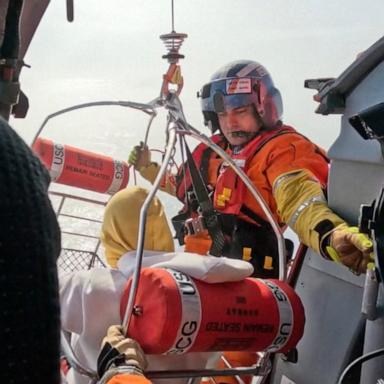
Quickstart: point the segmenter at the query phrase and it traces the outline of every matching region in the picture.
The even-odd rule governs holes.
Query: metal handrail
[[[83,220],[96,223],[102,223],[102,221],[97,219],[88,218],[75,215],[66,214],[64,213],[60,213],[61,216],[64,217],[76,219]]]
[[[80,104],[75,105],[55,112],[47,116],[37,131],[32,141],[32,145],[33,145],[50,119],[66,113],[81,109],[90,107],[107,106],[117,106],[126,107],[139,110],[150,115],[156,115],[155,109],[157,100],[155,98],[155,103],[151,102],[147,104],[138,103],[134,102],[126,101],[99,101]]]
[[[56,214],[57,217],[63,217],[71,219],[81,220],[86,223],[91,223],[102,224],[101,220],[85,217],[63,213],[64,203],[69,200],[77,200],[82,202],[96,204],[96,205],[105,206],[107,202],[71,195],[65,193],[53,191],[49,191],[49,195],[52,195],[60,198]],[[61,229],[61,234],[66,235],[88,239],[92,239],[92,243],[96,243],[92,250],[87,249],[71,248],[66,247],[62,248],[65,256],[67,251],[71,251],[82,254],[82,253],[93,254],[92,258],[87,262],[88,268],[92,268],[91,267],[97,258],[99,262],[103,266],[105,266],[98,253],[100,245],[100,237],[99,233],[91,234],[75,232],[68,230]],[[69,265],[72,263],[66,264],[64,260],[62,260],[61,265]],[[62,258],[61,254],[59,258]]]
[[[50,190],[49,193],[51,195],[57,196],[65,199],[66,198],[75,200],[79,200],[85,202],[101,205],[105,206],[107,202],[105,202],[98,200],[91,199],[74,195],[71,195],[67,193],[59,192]]]
[[[145,230],[147,211],[151,202],[159,187],[162,179],[167,169],[176,141],[176,127],[173,122],[168,125],[168,130],[169,136],[164,158],[159,172],[153,184],[153,187],[148,194],[140,211],[139,232],[136,254],[136,264],[129,296],[128,302],[123,321],[123,326],[125,333],[127,333],[133,309],[138,287],[143,255],[145,234]]]

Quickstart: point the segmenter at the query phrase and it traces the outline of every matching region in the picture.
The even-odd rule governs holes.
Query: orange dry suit
[[[328,171],[328,160],[324,151],[292,128],[286,125],[282,125],[276,128],[261,130],[256,137],[239,150],[230,148],[222,136],[216,135],[211,138],[223,148],[244,171],[264,199],[277,222],[283,227],[287,224],[297,233],[301,241],[323,255],[322,240],[338,225],[344,221],[328,208],[323,190],[326,186]],[[213,204],[219,213],[223,231],[228,240],[223,250],[223,255],[244,259],[251,262],[255,269],[255,275],[259,277],[276,277],[278,272],[277,257],[277,244],[275,235],[262,209],[231,168],[225,165],[218,155],[201,143],[193,152],[197,167],[203,170],[201,173],[206,183],[214,191]],[[185,237],[186,251],[193,251],[205,254],[209,251],[210,243],[206,232]],[[184,199],[183,187],[188,191],[192,189],[188,178],[178,176],[176,192],[179,199]],[[150,181],[154,180],[159,167],[152,163],[146,170],[140,170],[141,174]],[[189,200],[187,215],[196,215],[198,202]]]
[[[225,165],[211,150],[207,149],[210,154],[209,165],[202,175],[214,189],[213,202],[215,209],[219,212],[222,229],[228,240],[223,250],[223,255],[231,257],[241,258],[252,263],[255,270],[254,276],[269,278],[278,276],[278,254],[276,238],[271,226],[267,221],[263,211],[240,179],[230,167]],[[320,181],[322,188],[326,185],[328,169],[328,163],[325,153],[299,134],[293,128],[286,126],[274,129],[262,131],[244,147],[237,151],[228,147],[227,152],[238,166],[242,168],[261,194],[278,223],[284,226],[283,220],[279,216],[277,212],[277,205],[273,196],[273,183],[277,177],[290,171],[304,168],[309,171]],[[201,247],[204,242],[201,236],[186,236],[186,250],[191,251],[196,250],[195,243]],[[209,242],[206,246],[205,253],[209,250]],[[289,149],[291,141],[294,149]],[[292,155],[291,151],[299,152]]]
[[[152,382],[147,379],[143,376],[130,374],[117,374],[110,379],[107,384],[151,384]]]

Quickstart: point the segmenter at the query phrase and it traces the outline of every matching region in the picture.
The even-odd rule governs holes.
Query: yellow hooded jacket
[[[111,267],[115,268],[120,257],[125,253],[136,249],[139,229],[140,210],[148,194],[147,190],[137,186],[133,186],[120,191],[113,196],[108,203],[105,209],[103,222],[101,232],[101,241],[105,248],[105,254],[107,262]],[[170,252],[174,251],[174,244],[172,236],[163,207],[159,199],[155,195],[148,209],[147,214],[144,248],[146,250]]]

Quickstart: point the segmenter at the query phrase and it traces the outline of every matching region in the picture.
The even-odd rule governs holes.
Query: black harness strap
[[[187,161],[193,187],[195,194],[200,206],[202,215],[205,221],[205,225],[212,240],[212,246],[211,244],[210,254],[214,256],[221,256],[225,243],[225,238],[220,225],[217,212],[214,208],[203,179],[197,168],[189,148],[187,144],[185,143],[187,157]]]
[[[266,220],[257,214],[247,206],[244,204],[243,204],[240,209],[241,214],[242,213],[254,221],[256,224],[260,226],[271,227],[271,224]]]

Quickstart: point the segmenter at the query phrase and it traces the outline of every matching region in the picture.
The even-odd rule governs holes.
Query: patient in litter
[[[129,187],[113,196],[106,206],[102,228],[101,238],[107,257],[116,260],[117,268],[101,268],[71,273],[60,277],[61,322],[63,330],[71,333],[71,345],[79,361],[88,369],[96,371],[96,364],[101,343],[110,325],[121,323],[120,308],[121,297],[127,282],[134,272],[139,224],[140,210],[148,194],[145,189],[138,187]],[[241,280],[253,273],[253,267],[245,261],[222,258],[215,258],[215,268],[206,268],[208,259],[194,254],[175,253],[173,240],[161,202],[154,196],[147,213],[142,267],[164,267],[177,269],[188,274],[188,265],[183,270],[183,260],[198,259],[197,263],[204,263],[204,273],[199,272],[191,277],[204,280],[212,274],[214,279],[221,275],[222,267],[230,269],[228,280]],[[150,370],[200,369],[205,368],[209,359],[212,365],[216,362],[216,353],[189,353],[181,356],[147,355]],[[80,374],[71,368],[67,375],[68,384],[84,384],[89,382],[89,378]],[[187,383],[188,379],[175,379],[172,383]],[[171,380],[154,380],[155,383],[165,383]]]

